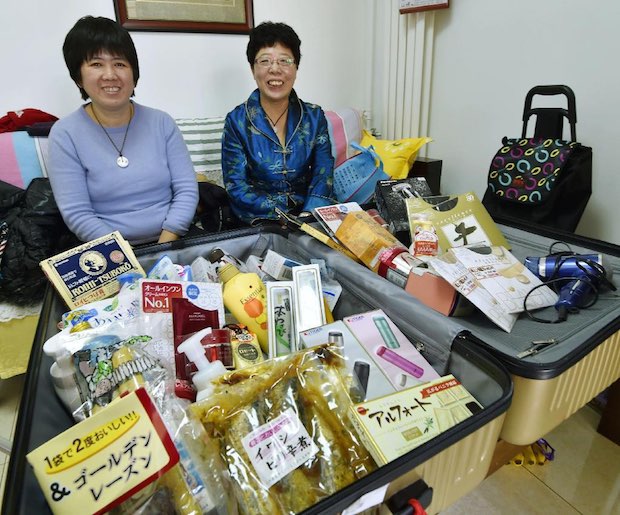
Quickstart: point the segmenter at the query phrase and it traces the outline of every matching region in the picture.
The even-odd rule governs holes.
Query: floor
[[[542,465],[505,465],[489,477],[475,490],[441,513],[445,515],[473,514],[478,515],[496,514],[507,515],[515,514],[566,515],[620,515],[620,447],[597,433],[596,429],[600,416],[596,410],[587,405],[547,435],[546,439],[556,450],[555,460]],[[23,386],[24,374],[0,381],[0,437],[12,439],[14,431],[18,406]],[[0,503],[8,465],[8,456],[0,451]]]
[[[595,432],[601,415],[591,405],[586,405],[544,437],[555,449],[555,460],[541,465],[505,465],[485,480],[472,492],[441,512],[441,515],[475,514],[480,515],[496,514],[507,515],[527,514],[538,515],[620,515],[620,446]]]

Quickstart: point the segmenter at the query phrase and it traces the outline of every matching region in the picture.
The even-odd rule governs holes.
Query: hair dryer
[[[610,267],[604,267],[602,254],[587,254],[559,253],[543,257],[526,257],[524,263],[527,268],[545,282],[558,282],[562,285],[559,290],[559,298],[555,306],[558,311],[559,319],[566,320],[567,313],[585,307],[589,307],[592,303],[586,304],[593,295],[595,299],[599,288],[603,285],[613,290],[617,290],[611,281],[613,272]]]

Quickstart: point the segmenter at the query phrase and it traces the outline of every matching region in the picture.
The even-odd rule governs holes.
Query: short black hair
[[[257,54],[259,50],[265,47],[272,47],[279,43],[290,49],[295,60],[295,64],[299,66],[301,55],[300,50],[301,42],[295,31],[288,25],[284,23],[267,21],[260,24],[251,30],[249,35],[250,37],[247,47],[246,53],[248,61],[252,68]]]
[[[137,53],[132,39],[128,31],[115,21],[104,17],[85,16],[79,19],[68,33],[63,44],[63,55],[71,77],[78,87],[84,101],[89,98],[85,90],[79,85],[81,81],[81,67],[84,62],[90,59],[100,51],[105,50],[128,61],[133,71],[134,87],[138,84],[139,74],[139,67]]]

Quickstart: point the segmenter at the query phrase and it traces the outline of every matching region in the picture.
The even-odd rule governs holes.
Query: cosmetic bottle
[[[199,331],[187,339],[178,346],[178,351],[184,353],[190,361],[194,363],[199,371],[193,375],[192,379],[197,391],[196,402],[208,397],[212,390],[211,380],[227,372],[222,362],[218,360],[210,362],[206,357],[204,348],[201,343],[202,338],[211,333],[211,328],[206,328]]]
[[[249,330],[255,334],[264,353],[268,353],[267,312],[267,300],[266,287],[256,273],[242,272],[233,264],[227,262],[218,271],[218,275],[223,285],[223,302],[226,309],[236,318],[237,322],[245,325]]]

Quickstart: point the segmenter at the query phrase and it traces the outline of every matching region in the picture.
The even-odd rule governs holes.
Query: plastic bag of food
[[[207,399],[190,406],[190,411],[203,425],[209,438],[205,445],[214,449],[231,482],[232,492],[240,513],[257,514],[298,513],[355,481],[375,468],[375,463],[359,440],[347,417],[347,410],[351,403],[343,382],[344,362],[339,346],[325,344],[226,374],[213,381],[214,393]]]

